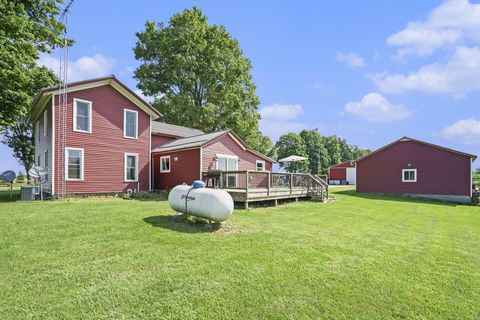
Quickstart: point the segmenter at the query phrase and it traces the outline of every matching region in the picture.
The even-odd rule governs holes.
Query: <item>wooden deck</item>
[[[248,203],[262,201],[273,201],[276,205],[278,200],[285,199],[311,198],[318,201],[322,201],[328,198],[328,185],[321,179],[308,174],[267,172],[247,171],[224,171],[213,178],[211,173],[203,172],[203,177],[208,187],[214,187],[222,189],[228,192],[236,203],[243,203],[248,209]]]

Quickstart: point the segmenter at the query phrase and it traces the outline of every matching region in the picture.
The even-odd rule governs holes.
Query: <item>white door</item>
[[[217,162],[216,166],[217,170],[228,171],[238,171],[238,156],[222,155],[217,155]],[[222,183],[224,188],[233,188],[237,186],[237,174],[224,174]]]
[[[349,185],[355,185],[356,183],[356,168],[347,168],[346,171],[346,179]]]

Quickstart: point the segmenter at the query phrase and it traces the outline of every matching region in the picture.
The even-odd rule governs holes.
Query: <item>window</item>
[[[216,157],[217,158],[216,165],[216,170],[229,171],[238,171],[238,158],[237,156],[217,154]],[[237,187],[237,174],[233,173],[222,174],[222,186],[226,188],[231,187]]]
[[[37,158],[37,166],[40,166],[41,165],[40,160],[40,155],[38,155]]]
[[[134,154],[126,153],[125,156],[125,181],[134,182],[138,181],[138,154]]]
[[[87,133],[91,133],[91,116],[92,102],[78,99],[74,99],[74,104],[73,127],[73,131]]]
[[[43,115],[43,134],[45,138],[47,136],[48,120],[48,112],[46,109]]]
[[[164,172],[166,173],[170,172],[170,156],[162,156],[164,157],[160,157],[160,172]]]
[[[417,182],[417,169],[403,169],[402,172],[402,182]]]
[[[84,180],[84,153],[83,149],[75,148],[66,148],[66,180]]]
[[[138,132],[137,129],[138,119],[138,115],[137,111],[130,110],[126,109],[124,109],[124,137],[127,138],[137,139]]]
[[[256,171],[265,171],[265,161],[260,160],[256,160]]]

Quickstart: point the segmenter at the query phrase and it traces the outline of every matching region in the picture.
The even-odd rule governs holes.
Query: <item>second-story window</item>
[[[91,125],[92,102],[78,99],[74,99],[73,118],[73,130],[78,132],[91,133],[92,130]]]
[[[124,109],[124,137],[126,138],[137,139],[138,133],[138,115],[137,111],[132,110]]]

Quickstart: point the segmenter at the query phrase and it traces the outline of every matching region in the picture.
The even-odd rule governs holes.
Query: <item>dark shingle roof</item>
[[[182,138],[200,135],[204,134],[204,132],[200,130],[192,128],[165,123],[163,122],[153,121],[151,128],[152,134],[160,134],[177,137],[182,137]]]

